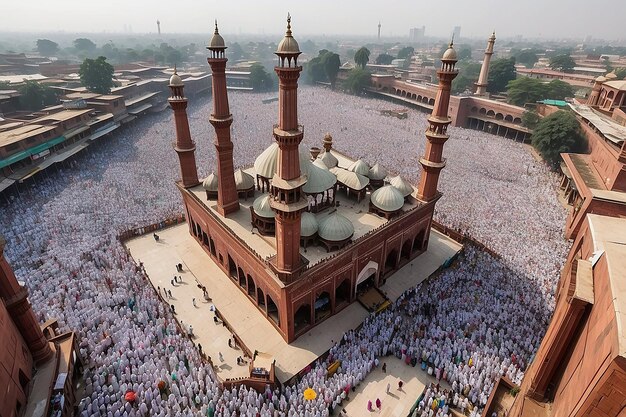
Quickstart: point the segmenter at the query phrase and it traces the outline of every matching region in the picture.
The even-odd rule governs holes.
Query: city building
[[[297,63],[301,52],[291,30],[291,18],[287,20],[287,31],[277,48],[278,63],[275,68],[279,81],[279,106],[278,123],[274,124],[274,141],[256,160],[254,166],[234,171],[232,155],[231,126],[233,119],[230,113],[224,71],[226,64],[224,40],[216,29],[209,45],[209,61],[212,71],[214,108],[210,118],[215,130],[217,170],[199,186],[185,180],[185,172],[192,172],[195,166],[188,137],[178,138],[177,145],[186,142],[186,158],[180,158],[183,181],[176,182],[183,199],[189,231],[207,253],[207,262],[215,262],[268,320],[286,341],[290,342],[358,299],[374,311],[389,302],[377,288],[387,280],[393,280],[395,271],[417,257],[427,249],[434,207],[441,195],[437,188],[440,170],[446,165],[442,155],[450,119],[448,115],[451,82],[456,76],[456,53],[451,43],[443,58],[438,74],[440,85],[429,122],[425,155],[420,161],[423,170],[419,186],[415,188],[399,177],[390,178],[384,168],[351,158],[335,150],[331,135],[324,137],[323,150],[314,147],[309,154],[298,149],[306,129],[299,123],[297,102],[298,80],[302,67]],[[171,103],[184,98],[182,82],[173,76],[170,81]],[[175,109],[177,136],[184,136],[186,123],[183,110]]]
[[[420,27],[412,28],[411,28],[409,32],[409,38],[410,42],[414,42],[415,43],[423,41],[425,37],[425,26]]]

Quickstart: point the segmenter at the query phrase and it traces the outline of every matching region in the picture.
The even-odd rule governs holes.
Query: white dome
[[[202,184],[203,188],[207,191],[218,191],[218,176],[213,173],[211,173],[203,182]]]
[[[444,52],[442,59],[442,61],[457,61],[457,54],[455,50],[452,45],[453,44],[450,44],[448,49]]]
[[[354,233],[354,228],[351,222],[345,217],[336,212],[321,220],[319,223],[318,235],[324,240],[334,242],[342,241],[350,238]]]
[[[390,179],[390,184],[396,188],[401,192],[404,197],[406,197],[413,193],[414,190],[412,186],[401,178],[400,176],[397,176]]]
[[[303,212],[301,216],[301,236],[305,237],[309,237],[313,235],[317,232],[319,227],[318,222],[316,218],[312,213],[308,212]]]
[[[357,191],[361,190],[366,187],[369,183],[369,178],[351,171],[346,170],[341,168],[334,168],[330,171],[337,176],[337,180],[341,183],[350,188]]]
[[[386,185],[375,191],[371,195],[370,199],[373,205],[382,210],[386,212],[394,212],[402,208],[404,204],[404,198],[402,194],[398,189],[391,185]]]
[[[308,162],[308,175],[307,182],[303,185],[302,190],[304,193],[313,194],[321,193],[334,186],[337,181],[337,177],[327,169],[326,170]]]
[[[182,80],[180,76],[175,72],[171,77],[169,83],[170,86],[175,87],[183,86],[184,85]]]
[[[387,175],[387,170],[383,167],[377,163],[369,170],[369,171],[367,175],[371,180],[383,180]]]
[[[234,176],[236,188],[239,191],[243,191],[251,189],[249,188],[254,188],[255,184],[254,178],[249,174],[240,169],[235,171]]]
[[[274,218],[274,212],[270,205],[270,194],[264,194],[254,200],[253,205],[253,209],[255,213],[260,217],[267,218]]]
[[[355,172],[359,174],[364,176],[368,176],[370,168],[368,164],[360,159],[351,164],[348,168],[349,171]]]
[[[332,168],[336,167],[338,164],[338,160],[331,152],[323,151],[318,157],[319,160],[320,158],[329,169]]]
[[[254,163],[254,167],[255,171],[258,175],[262,177],[271,179],[276,171],[276,167],[277,163],[279,147],[275,141],[259,155],[256,159]]]
[[[277,168],[279,148],[278,144],[274,142],[257,157],[254,163],[254,169],[257,174],[265,178],[272,179],[275,173]],[[302,175],[308,175],[308,168],[311,164],[309,155],[305,152],[299,152],[300,169]]]
[[[279,54],[300,54],[299,46],[296,40],[293,38],[291,28],[291,23],[290,25],[291,19],[289,15],[287,21],[288,22],[286,34],[279,44],[276,53]]]
[[[312,164],[320,168],[328,171],[330,169],[326,165],[321,159],[317,158],[318,159],[314,159],[316,160],[312,162]]]

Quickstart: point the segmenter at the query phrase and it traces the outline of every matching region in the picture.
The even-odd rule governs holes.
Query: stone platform
[[[364,320],[368,313],[358,302],[354,302],[329,320],[324,321],[289,345],[256,307],[211,259],[190,234],[186,222],[158,232],[160,240],[156,243],[151,234],[129,240],[126,245],[135,260],[143,262],[147,273],[154,286],[170,289],[175,299],[168,301],[175,306],[178,320],[183,322],[185,326],[192,325],[196,336],[193,341],[201,344],[204,352],[212,358],[214,364],[218,366],[218,374],[222,379],[248,376],[248,367],[237,365],[236,360],[243,352],[228,347],[228,339],[232,335],[224,326],[214,324],[210,307],[213,303],[250,350],[259,352],[259,359],[265,362],[276,359],[276,377],[282,382],[288,380],[330,348],[334,342],[340,339],[345,331],[355,328]],[[390,277],[381,289],[393,302],[407,289],[414,286],[428,277],[442,264],[461,250],[461,245],[438,232],[432,230],[428,250]],[[211,298],[210,302],[204,301],[202,292],[197,286],[197,282],[205,285]],[[183,283],[172,286],[170,282],[174,275],[182,275]],[[174,266],[182,262],[184,271],[178,274]],[[219,352],[223,354],[224,362],[219,361]],[[197,307],[193,307],[192,298],[196,298]]]

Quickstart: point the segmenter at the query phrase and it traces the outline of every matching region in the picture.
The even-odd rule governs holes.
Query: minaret
[[[279,62],[275,69],[279,79],[279,122],[274,127],[273,134],[279,147],[277,169],[272,181],[271,190],[272,198],[270,203],[275,212],[276,245],[277,253],[273,267],[281,280],[288,282],[293,281],[303,265],[299,250],[300,245],[301,213],[307,206],[307,201],[301,189],[307,179],[300,171],[299,145],[303,138],[303,127],[298,125],[297,108],[297,96],[298,80],[302,67],[298,66],[297,59],[301,53],[297,41],[293,38],[290,25],[291,19],[288,14],[286,35],[279,44],[275,54],[279,57]]]
[[[34,361],[38,364],[42,364],[53,356],[53,352],[50,347],[48,341],[45,337],[27,299],[28,294],[26,289],[18,283],[13,271],[4,257],[4,249],[6,242],[2,236],[0,236],[0,296],[4,301],[9,314],[12,318],[30,351]]]
[[[158,19],[156,23],[157,23],[158,34],[159,36],[161,35],[160,22]]]
[[[184,85],[175,68],[174,73],[170,79],[169,87],[171,91],[171,95],[168,101],[174,112],[176,132],[176,142],[174,148],[178,155],[180,166],[182,184],[184,188],[189,188],[198,185],[199,183],[195,158],[195,144],[191,138],[187,114],[186,110],[187,106],[187,100],[184,94]]]
[[[488,44],[486,48],[482,65],[478,81],[475,85],[476,85],[476,96],[483,96],[487,94],[488,79],[490,62],[491,58],[493,54],[493,50],[496,38],[495,35],[495,30],[488,40]]]
[[[216,20],[214,34],[208,47],[210,55],[207,60],[211,67],[212,72],[213,112],[210,117],[210,122],[214,127],[216,134],[214,143],[216,148],[218,185],[217,212],[225,216],[240,209],[234,176],[233,149],[230,127],[233,120],[229,108],[227,92],[225,71],[227,59],[225,55],[226,46],[222,37],[219,33]]]
[[[380,36],[381,24],[379,20],[378,27],[378,40],[380,40]]]
[[[427,202],[431,201],[439,196],[437,189],[439,174],[442,168],[445,167],[446,161],[442,156],[444,144],[449,137],[447,129],[452,120],[448,117],[448,110],[450,98],[451,83],[458,74],[458,70],[454,69],[457,61],[457,55],[451,42],[448,48],[443,55],[441,68],[437,72],[439,79],[439,86],[432,113],[428,120],[429,126],[425,133],[427,141],[425,151],[425,156],[419,159],[423,169],[420,181],[417,196],[420,200]]]

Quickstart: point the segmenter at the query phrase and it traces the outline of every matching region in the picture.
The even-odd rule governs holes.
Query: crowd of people
[[[211,367],[205,365],[192,341],[181,332],[168,305],[161,300],[117,238],[120,233],[181,214],[183,201],[173,183],[179,176],[178,160],[171,144],[175,134],[171,112],[143,118],[92,145],[71,162],[43,173],[0,199],[0,231],[8,242],[5,252],[19,279],[26,283],[33,308],[41,321],[57,317],[61,329],[76,331],[85,368],[86,393],[79,406],[81,416],[215,415],[226,416],[327,416],[340,406],[384,356],[395,355],[420,372],[429,372],[449,384],[466,409],[483,407],[496,379],[503,374],[518,383],[538,346],[554,308],[554,291],[568,245],[562,236],[566,213],[556,199],[557,178],[520,143],[478,131],[450,127],[444,154],[448,161],[438,184],[444,195],[437,205],[436,220],[477,238],[503,257],[497,258],[469,245],[456,265],[433,280],[407,292],[385,312],[368,317],[359,331],[348,331],[327,357],[294,385],[259,393],[244,387],[222,390]],[[420,171],[419,158],[424,150],[426,115],[410,109],[407,120],[384,116],[379,111],[398,106],[388,102],[345,95],[320,88],[299,89],[299,121],[306,126],[303,147],[319,146],[326,131],[333,135],[333,147],[353,157],[380,164],[416,184]],[[277,103],[261,104],[262,94],[229,93],[233,118],[234,159],[237,166],[249,165],[272,142],[271,128],[277,117]],[[215,169],[213,128],[209,122],[210,99],[202,97],[190,107],[189,116],[199,173],[204,177]],[[340,370],[327,378],[326,366],[340,359]],[[303,391],[312,387],[318,394],[315,400],[304,400]],[[131,403],[123,398],[129,389],[138,397]]]

